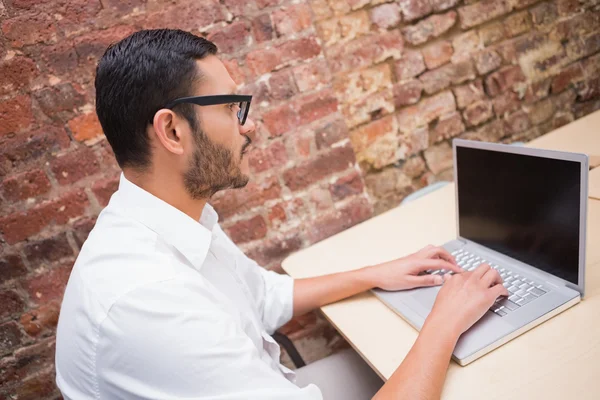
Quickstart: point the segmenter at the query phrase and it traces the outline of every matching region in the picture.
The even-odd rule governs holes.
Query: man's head
[[[165,109],[168,103],[184,97],[234,94],[236,86],[223,64],[216,56],[217,48],[212,42],[184,31],[163,29],[137,32],[108,48],[98,65],[96,73],[96,111],[105,134],[122,169],[151,174],[160,171],[161,175],[181,180],[190,196],[195,199],[205,199],[222,189],[244,187],[248,181],[248,162],[243,155],[250,142],[249,136],[256,128],[250,118],[242,126],[238,120],[239,103],[203,105],[184,103]]]

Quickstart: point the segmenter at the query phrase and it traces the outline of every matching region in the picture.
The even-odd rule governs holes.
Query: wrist
[[[445,316],[439,315],[440,314],[433,309],[425,321],[422,331],[426,331],[431,332],[441,340],[446,340],[451,343],[452,343],[453,348],[463,332],[460,330],[459,325],[454,318],[449,318]]]
[[[365,289],[363,290],[369,290],[378,287],[378,283],[377,276],[374,266],[367,266],[355,270],[357,278]]]

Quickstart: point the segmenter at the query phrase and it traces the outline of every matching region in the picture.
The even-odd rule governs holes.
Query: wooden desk
[[[593,113],[540,137],[528,143],[528,146],[552,150],[566,151],[583,153],[588,155],[590,159],[590,167],[592,168],[600,166],[600,110]]]
[[[600,245],[600,200],[589,199],[588,205],[588,236],[586,278],[586,297],[581,303],[510,342],[466,367],[451,363],[442,395],[442,399],[504,399],[527,398],[562,399],[573,396],[578,399],[600,399]],[[456,237],[456,226],[454,185],[449,185],[420,199],[389,211],[288,257],[282,264],[284,270],[295,278],[315,276],[348,270],[404,256],[431,243],[440,245]],[[404,359],[417,337],[417,332],[369,292],[322,308],[325,316],[382,378],[388,379]],[[577,147],[554,132],[530,144],[537,147],[584,152],[588,146],[577,139]],[[585,136],[582,140],[588,142],[596,138]],[[560,148],[555,146],[563,144],[570,147]]]

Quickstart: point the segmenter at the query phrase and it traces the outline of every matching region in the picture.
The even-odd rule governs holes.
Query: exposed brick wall
[[[245,189],[218,194],[213,201],[226,231],[251,256],[268,268],[277,268],[285,256],[399,204],[404,196],[434,181],[451,178],[451,138],[460,137],[492,141],[529,140],[600,108],[600,7],[597,0],[397,0],[312,0],[304,3],[285,0],[127,0],[57,0],[42,2],[27,0],[0,0],[0,341],[0,397],[12,395],[22,399],[54,399],[59,395],[54,386],[53,357],[54,335],[62,291],[74,260],[99,212],[117,186],[118,169],[94,112],[93,72],[96,62],[108,44],[142,28],[177,27],[206,36],[218,44],[227,67],[243,91],[254,94],[252,117],[257,121],[258,136],[249,159],[254,179]],[[309,361],[323,357],[345,343],[328,324],[314,313],[284,326]]]

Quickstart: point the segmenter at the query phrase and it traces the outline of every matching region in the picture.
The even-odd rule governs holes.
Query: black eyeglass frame
[[[180,98],[173,100],[162,108],[171,109],[178,104],[187,103],[202,106],[217,105],[231,103],[239,103],[240,108],[237,115],[240,125],[244,125],[247,119],[252,98],[252,95],[241,95],[232,94],[228,95],[195,96],[193,96]]]

